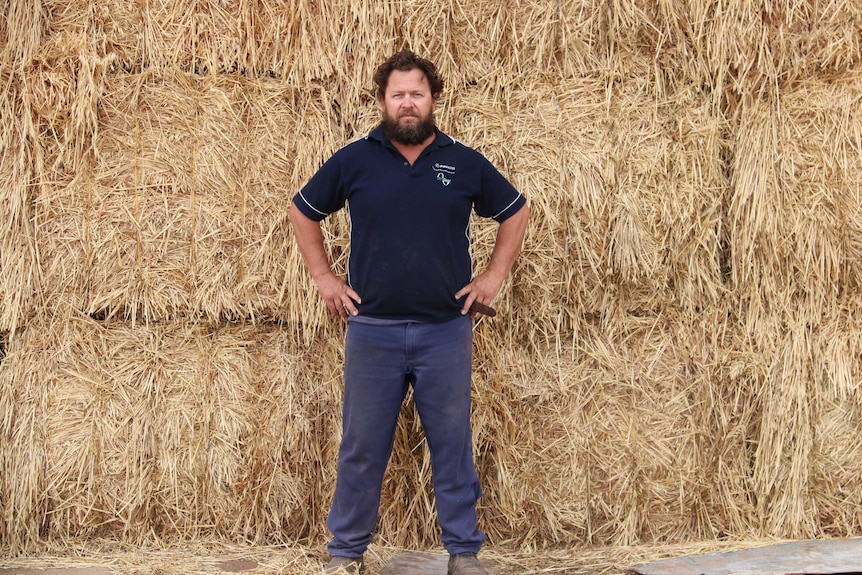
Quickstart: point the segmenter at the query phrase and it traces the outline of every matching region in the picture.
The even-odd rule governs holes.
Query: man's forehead
[[[414,87],[421,86],[427,88],[431,87],[424,73],[418,67],[407,71],[397,70],[393,70],[387,83],[387,91],[397,88],[402,89],[408,87]]]

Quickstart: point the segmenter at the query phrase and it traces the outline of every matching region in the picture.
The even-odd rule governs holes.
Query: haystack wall
[[[291,197],[333,151],[370,130],[379,121],[371,77],[376,64],[406,46],[436,61],[447,82],[436,118],[442,129],[487,155],[529,199],[533,214],[521,257],[495,303],[500,315],[475,324],[474,443],[485,494],[479,513],[491,542],[544,546],[862,534],[862,449],[858,441],[862,410],[862,12],[856,2],[752,2],[550,0],[526,2],[394,1],[258,2],[1,0],[0,30],[0,401],[0,545],[14,554],[51,539],[101,535],[135,543],[169,538],[264,542],[323,541],[339,435],[343,325],[329,317],[302,265],[286,216]],[[419,549],[437,543],[429,462],[418,420],[409,401],[404,406],[381,504],[380,536],[396,546]],[[326,246],[337,270],[345,268],[348,222],[341,213],[324,224]],[[489,258],[495,227],[477,219],[471,229],[477,268]]]

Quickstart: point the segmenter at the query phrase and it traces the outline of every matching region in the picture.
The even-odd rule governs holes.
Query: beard
[[[388,113],[384,111],[382,123],[382,127],[385,135],[390,140],[403,145],[418,145],[424,143],[435,131],[436,126],[433,111],[424,117],[419,117],[416,123],[405,125],[401,125],[397,118],[392,118]]]

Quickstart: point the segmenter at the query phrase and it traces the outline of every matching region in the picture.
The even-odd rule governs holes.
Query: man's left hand
[[[499,291],[506,276],[501,277],[489,270],[485,271],[474,278],[474,279],[455,294],[456,299],[466,296],[461,311],[462,316],[470,313],[472,319],[477,315],[477,310],[470,310],[474,301],[490,307],[493,299]]]

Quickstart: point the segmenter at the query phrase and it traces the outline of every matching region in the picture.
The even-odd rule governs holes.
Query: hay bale
[[[46,4],[63,16],[51,18],[47,24],[49,34],[91,35],[96,30],[104,53],[114,56],[120,68],[131,73],[140,73],[149,69],[178,69],[201,74],[227,74],[240,73],[249,77],[276,76],[295,88],[336,76],[355,62],[360,62],[359,72],[364,73],[394,49],[396,15],[388,4],[345,1],[323,3],[270,0],[263,2],[225,4],[221,2],[182,0],[175,2],[156,1],[141,5],[112,0],[93,6],[46,0]],[[356,83],[345,81],[341,87],[354,89]]]
[[[93,134],[93,154],[70,167],[57,160],[63,149],[45,140],[49,167],[43,179],[56,183],[36,200],[37,215],[45,224],[39,239],[47,295],[68,294],[86,312],[102,317],[121,317],[136,321],[157,321],[183,317],[305,320],[310,312],[323,324],[322,311],[306,302],[313,287],[309,279],[300,277],[301,260],[288,237],[287,208],[290,195],[320,160],[328,146],[315,146],[318,154],[300,154],[309,141],[328,133],[336,148],[331,116],[317,106],[317,98],[300,95],[278,83],[249,81],[239,77],[191,76],[175,70],[170,74],[113,75],[106,79],[99,129]]]
[[[99,33],[106,54],[113,54],[121,68],[136,74],[148,68],[179,68],[191,72],[221,74],[239,72],[250,77],[272,75],[297,88],[324,79],[334,83],[347,100],[355,99],[378,63],[400,47],[410,46],[424,54],[441,54],[439,65],[452,86],[491,81],[535,69],[567,75],[588,73],[604,54],[605,2],[512,3],[478,2],[441,3],[408,1],[389,3],[366,0],[341,0],[323,3],[277,0],[231,5],[208,1],[150,2],[143,7],[119,1],[100,2],[98,6],[69,5],[61,0],[44,1],[54,17],[45,20],[48,35]]]
[[[340,363],[319,341],[313,350],[295,344],[285,330],[179,321],[149,326],[96,322],[85,316],[68,315],[61,320],[46,317],[10,344],[0,372],[2,435],[4,541],[17,550],[37,542],[42,532],[52,537],[115,536],[138,544],[168,538],[192,539],[207,538],[261,542],[281,542],[322,532],[327,493],[334,479],[339,386],[333,367]]]
[[[746,127],[733,133],[733,193],[728,211],[730,258],[730,287],[744,314],[742,318],[754,334],[765,333],[756,326],[761,316],[784,314],[790,302],[809,316],[812,325],[837,312],[843,302],[859,307],[858,290],[862,276],[862,200],[859,193],[862,182],[862,139],[859,127],[862,123],[860,71],[807,81],[775,98],[753,99],[739,105],[737,125]]]
[[[26,322],[26,318],[32,310],[32,300],[36,279],[32,237],[28,234],[26,198],[6,196],[0,204],[0,216],[10,223],[0,236],[0,300],[0,332],[13,332]],[[17,185],[12,189],[20,193],[24,186]]]
[[[500,295],[498,307],[507,314],[507,322],[492,322],[502,331],[501,340],[535,343],[539,348],[577,329],[583,315],[624,321],[628,311],[696,314],[717,304],[724,292],[721,253],[722,204],[729,183],[721,161],[726,121],[704,93],[685,88],[658,106],[651,100],[649,80],[610,82],[599,77],[551,84],[528,74],[515,81],[515,88],[503,94],[481,86],[462,91],[448,106],[452,130],[458,138],[486,153],[530,199],[533,214],[521,258],[516,264],[512,279]],[[480,269],[493,247],[494,225],[479,221],[473,224],[474,256]]]
[[[65,164],[66,168],[75,171],[90,151],[94,136],[98,130],[98,108],[104,88],[105,77],[112,64],[113,55],[104,55],[97,45],[97,39],[89,34],[59,34],[45,38],[37,54],[27,63],[22,76],[23,83],[22,90],[34,114],[33,122],[39,126],[42,137],[48,137],[57,142],[60,152],[53,162]]]
[[[44,32],[44,23],[47,16],[42,2],[32,2],[28,0],[5,0],[2,5],[4,17],[0,23],[0,59],[4,65],[10,65],[15,68],[19,68],[25,65],[38,53]]]
[[[39,280],[35,241],[31,223],[32,216],[31,195],[33,160],[28,143],[32,133],[32,124],[28,121],[30,112],[19,91],[17,81],[21,77],[5,66],[0,65],[0,82],[11,88],[0,91],[0,108],[3,112],[0,122],[0,148],[3,152],[0,156],[0,219],[4,224],[0,229],[0,333],[7,332],[15,333],[19,327],[23,327],[33,312]]]
[[[140,544],[160,538],[239,540],[266,542],[322,537],[334,478],[341,394],[340,347],[319,340],[309,349],[285,329],[179,321],[135,326],[128,322],[97,322],[85,316],[56,314],[41,318],[11,343],[0,373],[4,473],[7,540],[22,548],[37,541],[40,528],[58,537],[111,536]],[[620,543],[732,532],[739,525],[719,522],[710,504],[746,509],[745,493],[730,489],[721,497],[708,494],[725,473],[744,478],[749,420],[736,414],[737,404],[704,400],[712,392],[710,375],[721,370],[720,341],[711,339],[712,330],[701,327],[702,342],[682,339],[694,330],[681,315],[662,322],[644,322],[614,337],[595,326],[583,330],[577,357],[567,360],[546,350],[544,362],[527,350],[477,358],[474,429],[478,462],[487,494],[482,506],[483,523],[494,540],[530,545],[570,545],[577,541]],[[428,457],[418,420],[408,402],[404,408],[381,508],[380,539],[404,547],[423,547],[436,543]],[[706,433],[715,420],[724,420],[724,434]]]
[[[850,439],[862,415],[862,398],[857,385],[860,375],[860,358],[858,313],[845,309],[836,314],[825,315],[817,325],[811,325],[804,310],[784,315],[779,320],[783,327],[775,330],[767,340],[764,333],[752,340],[761,361],[760,372],[751,382],[753,391],[752,403],[763,415],[756,433],[756,449],[752,454],[751,487],[758,509],[761,532],[784,532],[795,538],[813,537],[825,529],[841,535],[853,530],[859,521],[858,507],[845,504],[860,497],[859,472],[854,462],[862,455],[858,443]]]
[[[859,291],[860,177],[862,143],[859,136],[859,71],[855,69],[845,73],[813,76],[775,94],[740,100],[733,123],[741,127],[733,135],[733,191],[727,211],[729,250],[729,296],[747,348],[758,358],[758,366],[749,382],[753,405],[764,414],[759,427],[753,430],[757,448],[752,454],[751,487],[761,520],[756,523],[761,533],[781,532],[793,537],[813,537],[826,527],[842,534],[859,524],[858,511],[839,502],[859,497],[857,478],[838,465],[860,455],[845,439],[859,417],[857,386],[848,383],[859,371],[856,315],[860,307]],[[847,480],[840,485],[826,478],[825,469]],[[823,429],[834,430],[834,443],[823,436]],[[831,486],[828,495],[823,491],[824,484]]]
[[[627,545],[646,540],[675,540],[680,537],[714,537],[738,530],[750,521],[752,510],[745,491],[733,483],[746,478],[745,438],[754,414],[738,415],[735,404],[723,404],[711,396],[716,393],[714,377],[727,359],[719,353],[724,339],[712,338],[708,321],[693,324],[681,316],[629,323],[624,333],[608,334],[598,325],[583,326],[578,342],[571,343],[577,355],[567,358],[548,349],[543,360],[521,352],[485,362],[478,382],[475,431],[479,437],[479,460],[488,495],[482,507],[494,540],[521,545],[567,545],[574,541]],[[720,314],[707,320],[720,323]]]
[[[700,52],[721,75],[720,79],[733,93],[745,96],[777,91],[823,72],[840,74],[850,71],[862,61],[862,11],[856,1],[842,0],[824,5],[814,4],[801,0],[793,0],[778,5],[768,2],[740,2],[729,4],[725,9],[713,14],[711,6],[705,3],[691,3],[703,14]]]
[[[370,73],[384,57],[405,44],[437,60],[449,84],[437,116],[443,129],[485,153],[530,199],[533,215],[522,256],[495,304],[502,314],[476,326],[476,448],[486,493],[480,512],[492,541],[526,548],[728,538],[860,533],[858,460],[860,256],[860,13],[854,2],[772,4],[569,0],[562,2],[260,2],[36,3],[9,0],[1,22],[2,144],[13,151],[0,159],[0,217],[11,224],[0,233],[0,543],[19,553],[48,538],[103,535],[135,543],[206,538],[260,542],[322,541],[337,448],[342,325],[326,313],[294,247],[285,216],[290,197],[335,149],[368,131],[378,120]],[[425,441],[409,401],[404,407],[384,492],[380,540],[408,547],[437,543]],[[326,246],[338,272],[346,265],[348,220],[343,212],[325,223]],[[476,221],[472,229],[477,268],[489,258],[495,225]]]
[[[603,26],[599,29],[613,70],[625,70],[636,56],[647,56],[655,62],[653,74],[658,88],[668,87],[671,93],[688,82],[708,88],[713,94],[715,105],[735,98],[772,93],[821,72],[845,73],[862,61],[862,11],[854,0],[842,0],[824,5],[801,0],[782,2],[743,1],[720,4],[691,0],[660,2],[632,0],[596,3]]]
[[[273,110],[274,94],[285,86],[218,76],[194,77],[175,70],[133,78],[122,75],[108,77],[92,166],[76,165],[73,173],[47,174],[45,180],[70,182],[60,198],[40,202],[48,221],[79,211],[85,194],[89,205],[104,205],[101,190],[133,190],[119,198],[126,206],[108,210],[126,220],[105,222],[110,238],[102,237],[101,225],[82,212],[74,225],[92,236],[79,242],[72,233],[46,235],[73,238],[72,249],[82,244],[93,254],[69,256],[67,246],[50,246],[48,266],[49,284],[64,292],[80,292],[85,311],[101,315],[156,319],[199,314],[207,318],[271,318],[308,321],[317,329],[329,320],[318,312],[310,317],[307,310],[315,307],[310,287],[284,233],[284,213],[274,192],[297,189],[340,143],[369,129],[374,103],[369,97],[354,102],[320,84],[292,107]],[[649,85],[596,79],[555,86],[530,73],[510,80],[525,87],[503,95],[477,87],[455,92],[440,112],[443,128],[451,126],[458,137],[488,153],[536,203],[546,201],[545,191],[571,180],[594,196],[617,197],[587,222],[550,223],[586,237],[577,241],[603,241],[583,256],[590,266],[584,282],[591,312],[612,315],[607,298],[596,286],[620,290],[635,300],[656,296],[636,287],[637,282],[671,281],[662,275],[678,274],[682,293],[676,298],[694,310],[717,296],[717,206],[724,175],[718,170],[720,115],[693,89],[671,97],[646,126],[640,110],[650,105]],[[647,211],[654,200],[635,200],[631,186],[645,186],[664,197],[664,170],[674,164],[677,210],[667,210],[666,223],[645,224],[662,216]],[[588,151],[586,182],[564,173],[581,162],[581,154],[560,159],[555,150],[589,149],[582,137],[592,138],[597,150]],[[549,303],[549,314],[569,328],[574,322],[557,311],[573,300],[565,290],[555,298],[535,298]],[[258,125],[283,125],[286,133],[318,139],[322,135],[329,143],[310,146],[299,136],[293,143]],[[678,230],[688,236],[689,248],[670,249],[662,235]],[[628,151],[618,132],[639,129],[640,145]],[[86,261],[72,269],[92,270],[78,279],[56,261]],[[525,293],[548,291],[542,275],[521,290]],[[546,102],[537,116],[529,102],[537,89]],[[595,171],[609,156],[623,167],[604,173]],[[545,337],[546,325],[529,326],[527,340]],[[555,217],[558,198],[548,197],[549,205],[536,207]],[[572,239],[553,238],[564,254],[572,251]],[[516,135],[517,141],[502,143],[488,140],[495,134]],[[336,242],[346,223],[335,221],[331,238]],[[204,231],[178,229],[203,219]],[[344,246],[331,246],[337,264],[343,259]],[[693,110],[691,119],[674,120],[680,109]],[[532,144],[542,133],[548,145],[543,151]],[[270,254],[276,252],[289,262],[283,270]],[[291,292],[289,278],[300,276],[301,288]],[[487,242],[478,242],[477,259],[485,258]],[[213,238],[218,247],[210,252],[201,237]],[[260,236],[249,237],[246,225],[257,225]],[[610,257],[611,269],[597,269],[598,262]],[[661,257],[679,257],[668,270]],[[252,202],[263,209],[250,215],[245,212]],[[637,301],[624,307],[665,305]],[[294,301],[303,302],[305,310],[289,309]],[[249,103],[257,100],[270,103],[263,109]],[[576,124],[584,127],[580,133],[567,133]],[[108,257],[95,252],[104,248],[113,254]],[[285,180],[284,190],[270,189]],[[594,225],[608,226],[596,235]],[[211,95],[222,102],[206,102]]]

